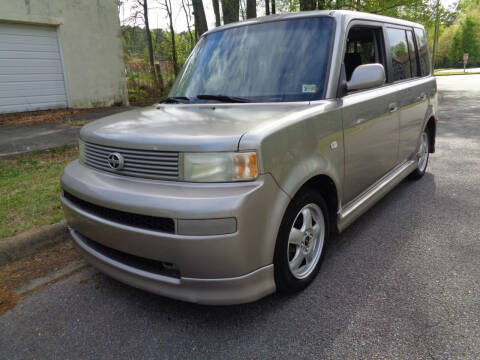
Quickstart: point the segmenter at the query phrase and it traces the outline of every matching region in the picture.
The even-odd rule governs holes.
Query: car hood
[[[234,151],[238,149],[240,138],[248,131],[260,126],[264,126],[271,122],[275,122],[296,112],[309,107],[309,103],[269,104],[167,104],[154,107],[136,109],[106,117],[88,124],[81,129],[80,138],[85,141],[110,146],[155,150],[172,151]]]

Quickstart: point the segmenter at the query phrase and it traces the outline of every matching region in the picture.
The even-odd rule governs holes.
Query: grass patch
[[[434,75],[436,76],[440,76],[457,75],[469,75],[480,74],[480,72],[465,72],[464,74],[463,70],[461,71],[441,71],[443,72],[434,71]]]
[[[8,237],[35,227],[58,222],[63,219],[63,213],[59,199],[60,187],[60,176],[63,169],[68,163],[78,157],[78,147],[66,147],[33,153],[10,159],[0,160],[0,238]]]

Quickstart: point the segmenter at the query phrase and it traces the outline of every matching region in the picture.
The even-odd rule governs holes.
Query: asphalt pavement
[[[23,124],[15,125],[5,125],[0,128],[0,158],[15,156],[35,151],[50,149],[78,143],[79,126],[73,126],[63,123],[48,122],[44,123],[28,125]],[[114,106],[105,108],[91,109],[84,113],[71,116],[68,120],[73,124],[76,122],[81,123],[94,120],[132,109],[128,106]]]
[[[80,128],[63,124],[55,123],[44,123],[46,124],[23,125],[9,125],[0,127],[0,158],[5,157],[15,156],[39,150],[44,150],[78,143],[78,135]]]
[[[480,359],[480,75],[438,78],[441,100],[436,153],[431,156],[427,174],[418,182],[404,181],[335,240],[329,250],[318,277],[304,292],[291,296],[273,295],[252,304],[224,307],[200,306],[168,299],[138,290],[111,279],[90,268],[36,292],[0,318],[0,359],[353,359]]]

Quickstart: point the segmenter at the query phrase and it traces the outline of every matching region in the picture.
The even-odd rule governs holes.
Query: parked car
[[[332,233],[342,231],[405,177],[420,179],[426,171],[430,153],[434,152],[437,115],[436,82],[431,72],[426,35],[422,25],[398,19],[350,11],[318,11],[265,17],[215,28],[202,36],[182,70],[166,101],[153,108],[135,110],[104,118],[84,126],[80,134],[80,159],[69,164],[62,174],[62,200],[71,234],[79,250],[91,264],[110,276],[133,286],[173,298],[207,304],[230,304],[254,301],[278,290],[289,293],[304,289],[316,276]]]

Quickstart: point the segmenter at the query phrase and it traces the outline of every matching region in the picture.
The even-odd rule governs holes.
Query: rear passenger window
[[[388,41],[388,50],[390,53],[391,61],[392,77],[392,81],[395,81],[407,79],[412,76],[411,72],[410,61],[406,36],[405,30],[399,29],[389,28],[387,29]]]
[[[428,43],[427,38],[423,29],[415,29],[415,35],[417,43],[419,58],[421,76],[425,76],[430,75],[431,71],[430,60],[428,50]]]
[[[417,67],[417,57],[416,53],[414,40],[412,31],[406,31],[407,37],[408,46],[408,50],[409,54],[411,71],[412,77],[418,76]]]

